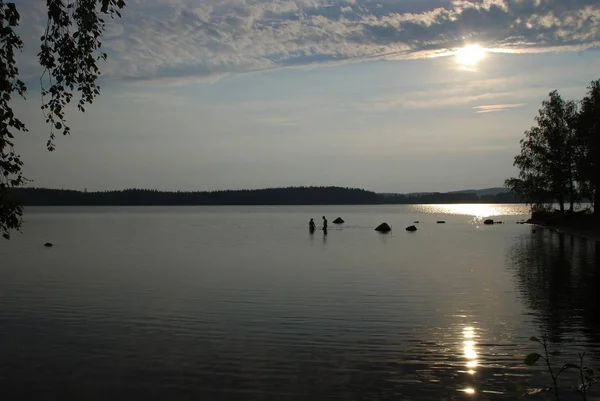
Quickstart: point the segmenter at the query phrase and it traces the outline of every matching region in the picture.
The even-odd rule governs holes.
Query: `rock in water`
[[[494,224],[494,220],[492,219],[487,219],[482,223],[485,225],[492,225]]]
[[[417,231],[417,228],[413,225],[412,225],[408,227],[407,226],[406,231],[408,231],[412,232]]]
[[[437,224],[445,224],[445,221],[437,221]]]
[[[376,228],[375,227],[375,231],[382,232],[382,233],[386,233],[391,231],[391,227],[386,223],[385,222],[381,224]]]
[[[46,247],[52,247],[53,245],[54,244],[48,242],[43,245]]]
[[[419,224],[419,221],[415,221],[412,223],[416,224]]]
[[[344,220],[340,217],[339,217],[334,220],[333,221],[334,224],[343,224],[344,222]]]

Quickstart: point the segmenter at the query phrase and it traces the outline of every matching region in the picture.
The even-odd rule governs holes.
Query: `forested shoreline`
[[[479,196],[474,192],[406,194],[380,194],[362,189],[329,186],[331,187],[297,187],[193,192],[173,192],[143,189],[130,189],[113,191],[93,192],[59,189],[33,188],[19,188],[12,191],[13,199],[24,206],[156,206],[231,205],[338,205],[411,204],[460,203],[517,203],[521,202],[510,192]]]
[[[598,205],[600,201],[600,80],[595,80],[588,86],[586,96],[579,101],[563,99],[557,90],[550,92],[535,118],[536,125],[525,131],[524,138],[520,141],[521,151],[514,159],[514,165],[519,171],[518,177],[513,177],[506,180],[505,185],[527,203],[532,205],[532,215],[541,216],[553,212],[554,203],[558,203],[561,214],[567,210],[572,213],[576,205],[585,199],[591,200],[593,213],[596,217],[600,216]]]

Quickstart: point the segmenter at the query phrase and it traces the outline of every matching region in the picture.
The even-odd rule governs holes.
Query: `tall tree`
[[[549,93],[549,99],[544,101],[536,119],[537,125],[525,132],[525,138],[520,141],[522,151],[514,158],[514,165],[519,168],[519,177],[507,180],[505,184],[530,204],[542,204],[557,201],[560,206],[561,211],[564,211],[564,204],[567,200],[572,211],[577,197],[575,181],[574,125],[577,108],[575,102],[565,102],[556,90]]]
[[[46,145],[50,151],[54,150],[55,131],[66,135],[70,133],[70,129],[65,118],[65,109],[75,95],[79,94],[77,108],[84,113],[86,104],[91,104],[100,91],[97,81],[100,72],[97,62],[107,57],[106,53],[101,52],[101,38],[106,24],[100,16],[105,15],[121,17],[119,12],[125,5],[124,0],[46,0],[48,13],[46,30],[41,38],[41,49],[38,55],[40,64],[44,70],[42,77],[42,108],[47,122],[50,126],[50,137]],[[15,202],[10,199],[10,189],[22,186],[26,181],[22,173],[23,162],[14,148],[14,134],[27,131],[26,125],[13,113],[11,102],[14,95],[24,97],[27,89],[25,83],[20,78],[15,55],[23,48],[23,43],[16,30],[20,22],[20,15],[14,2],[0,1],[0,231],[4,238],[10,238],[9,231],[20,227],[22,220],[22,208]]]
[[[574,203],[581,201],[581,195],[577,185],[577,167],[578,163],[577,140],[577,128],[579,120],[579,112],[577,102],[571,100],[565,103],[564,112],[564,118],[565,140],[564,153],[565,157],[564,162],[564,167],[567,174],[567,179],[568,191],[567,195],[569,203],[569,208],[570,212],[574,212]]]
[[[587,94],[581,102],[581,109],[579,114],[576,137],[579,151],[577,174],[580,185],[592,201],[594,213],[597,217],[600,213],[599,209],[600,201],[600,79],[590,83]]]

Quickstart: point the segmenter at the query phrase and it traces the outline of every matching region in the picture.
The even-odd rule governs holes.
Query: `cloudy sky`
[[[102,95],[85,114],[69,113],[73,135],[58,139],[55,153],[44,150],[48,132],[39,109],[39,70],[34,63],[45,19],[44,1],[18,0],[22,16],[20,32],[26,42],[19,66],[29,85],[28,99],[15,105],[31,131],[17,139],[18,148],[26,163],[25,171],[35,186],[97,190],[137,187],[176,190],[202,190],[300,185],[342,185],[389,192],[437,191],[498,186],[513,173],[512,160],[524,131],[531,126],[539,105],[551,90],[558,88],[565,98],[582,98],[590,81],[600,78],[600,3],[596,0],[127,0],[122,19],[109,22],[103,46],[110,59],[102,65]]]

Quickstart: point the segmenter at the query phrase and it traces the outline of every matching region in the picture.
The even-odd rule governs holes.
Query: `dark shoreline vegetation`
[[[600,242],[600,218],[586,210],[575,212],[564,212],[556,211],[553,213],[533,213],[532,218],[527,221],[527,223],[539,226],[556,231],[560,233],[573,235],[590,239]]]
[[[525,137],[520,141],[521,151],[514,159],[514,164],[519,170],[518,176],[506,180],[505,186],[531,206],[531,219],[527,222],[554,229],[558,231],[600,240],[600,210],[598,206],[600,199],[600,79],[589,84],[587,95],[580,101],[564,101],[556,89],[549,93],[548,100],[543,101],[535,120],[536,125],[525,131]],[[585,199],[591,200],[591,207],[581,212],[575,212],[575,205],[580,203]],[[559,210],[554,210],[554,204],[558,204]]]
[[[30,188],[13,189],[11,193],[14,200],[24,206],[178,206],[223,205],[352,205],[407,204],[496,203],[522,203],[511,192],[478,195],[476,191],[467,191],[443,193],[401,194],[381,194],[361,189],[329,186],[331,187],[296,187],[243,190],[232,190],[201,192],[173,192],[143,189],[131,189],[115,191],[92,192],[60,189]]]

